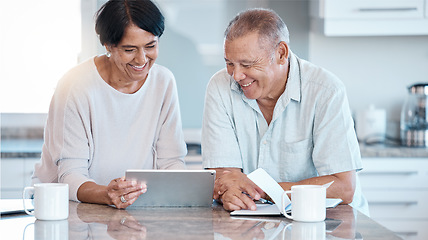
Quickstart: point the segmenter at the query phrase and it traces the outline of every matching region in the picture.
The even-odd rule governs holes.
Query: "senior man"
[[[259,168],[263,168],[280,184],[283,189],[288,190],[294,185],[315,184],[319,185],[334,181],[327,191],[327,198],[341,198],[344,204],[348,204],[368,215],[368,205],[361,192],[357,172],[362,169],[360,153],[344,85],[337,77],[328,71],[296,56],[289,48],[289,32],[284,22],[274,11],[265,9],[251,9],[240,13],[230,22],[225,32],[224,49],[225,68],[216,73],[211,79],[207,87],[202,131],[202,152],[204,168],[213,169],[217,172],[213,197],[221,202],[226,210],[257,209],[254,201],[267,195],[245,175]]]

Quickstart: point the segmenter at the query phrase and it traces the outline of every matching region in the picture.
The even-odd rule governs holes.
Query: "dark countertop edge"
[[[1,157],[2,159],[7,158],[39,158],[41,157],[41,153],[39,152],[1,152]]]
[[[394,145],[375,144],[369,145],[362,143],[359,145],[362,158],[407,158],[428,159],[428,148],[413,148]],[[4,139],[2,142],[1,154],[1,158],[41,158],[41,145],[43,144],[43,140],[28,140],[24,139],[20,140],[13,140],[13,142],[20,146],[9,149],[11,144],[3,144],[9,140]],[[200,155],[200,145],[196,146],[197,145],[188,144],[188,155]],[[40,148],[40,151],[34,148]]]

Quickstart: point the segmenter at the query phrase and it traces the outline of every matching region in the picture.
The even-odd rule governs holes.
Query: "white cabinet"
[[[311,28],[314,31],[321,32],[327,36],[373,36],[408,35],[428,35],[428,0],[315,0],[310,2]]]
[[[1,158],[1,199],[22,198],[22,192],[25,186],[31,186],[31,177],[34,169],[34,165],[40,158]]]
[[[364,169],[359,174],[360,179],[363,192],[369,202],[370,216],[381,224],[393,231],[405,239],[428,239],[428,233],[427,229],[428,223],[428,159],[422,158],[363,158],[363,165]]]
[[[186,165],[187,169],[192,170],[202,170],[202,156],[198,154],[199,155],[190,155],[186,156],[184,160],[185,160]]]

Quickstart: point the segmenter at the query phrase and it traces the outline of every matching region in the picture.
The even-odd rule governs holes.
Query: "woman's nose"
[[[140,50],[137,55],[136,58],[136,62],[142,65],[144,65],[145,64],[147,60],[146,58],[146,54],[144,50]]]

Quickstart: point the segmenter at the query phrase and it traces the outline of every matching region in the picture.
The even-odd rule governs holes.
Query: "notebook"
[[[254,211],[250,210],[240,210],[232,211],[229,215],[283,215],[287,212],[291,210],[292,205],[290,199],[286,196],[282,198],[284,191],[278,183],[262,168],[259,168],[247,175],[250,180],[251,180],[265,192],[269,195],[276,204],[257,204],[257,210]],[[334,208],[343,201],[340,199],[326,198],[326,208]]]
[[[264,216],[278,216],[282,214],[280,210],[276,204],[256,204],[257,208],[258,209],[254,211],[250,210],[236,210],[231,212],[230,215],[235,216],[248,215],[257,216],[255,215]],[[335,207],[343,201],[341,199],[327,198],[326,201],[326,208],[333,208]],[[285,211],[290,212],[292,207],[290,204],[290,207]]]
[[[0,199],[0,211],[1,215],[14,214],[20,213],[24,213],[24,204],[22,199]],[[25,202],[26,206],[29,211],[32,211],[33,209],[33,204],[31,199],[26,199]]]
[[[147,192],[143,194],[128,208],[145,207],[211,207],[213,202],[213,192],[215,176],[215,170],[126,170],[126,180],[134,180],[147,184]]]

